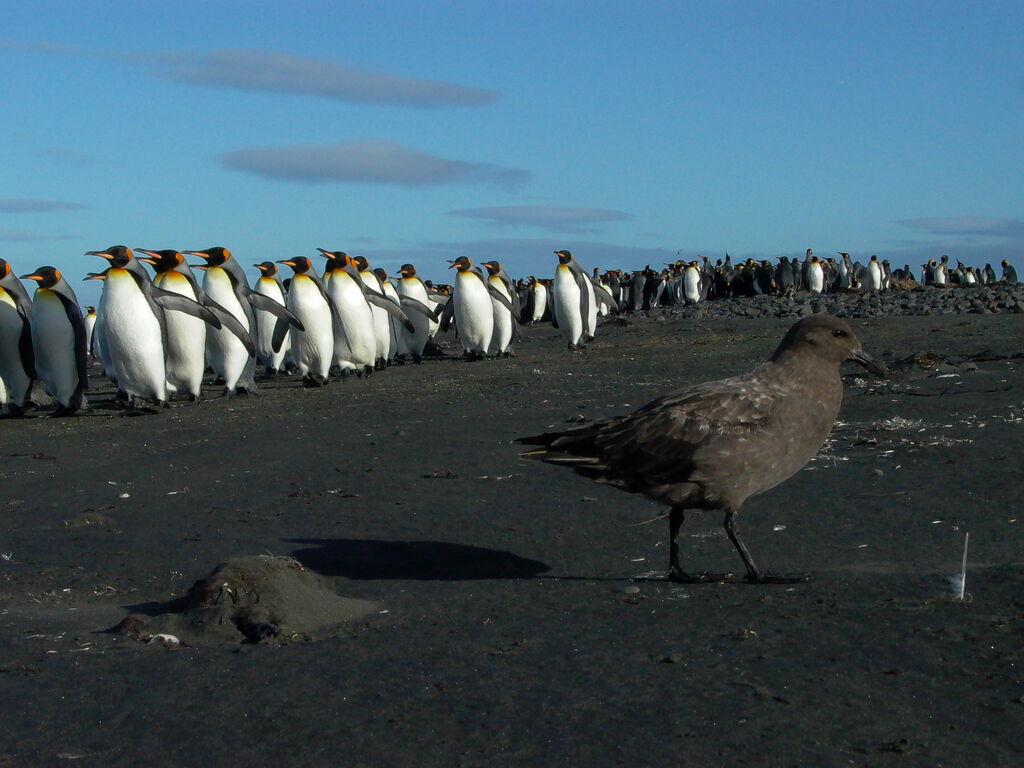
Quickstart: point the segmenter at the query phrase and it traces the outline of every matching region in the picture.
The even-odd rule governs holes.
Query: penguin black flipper
[[[513,319],[515,316],[514,309],[512,303],[508,297],[503,294],[494,286],[488,282],[487,285],[488,291],[492,299],[496,300],[506,309],[513,313]]]
[[[248,300],[252,307],[256,309],[269,312],[279,318],[286,321],[298,330],[303,331],[305,330],[304,326],[298,318],[285,307],[273,299],[266,295],[254,292],[248,293]]]
[[[369,291],[366,293],[368,302],[383,309],[400,321],[405,329],[411,332],[415,332],[415,327],[404,311],[400,307],[391,300],[373,291]]]
[[[618,305],[610,293],[598,282],[592,282],[595,293],[595,298],[599,305],[605,305],[611,312],[616,313],[619,311]]]
[[[151,289],[153,299],[155,303],[165,310],[181,312],[202,320],[217,329],[221,329],[221,322],[217,315],[209,308],[202,305],[186,296],[166,290],[154,284]]]
[[[272,351],[275,353],[279,352],[283,343],[284,339],[288,332],[289,324],[286,320],[279,318],[274,326],[274,330],[272,335],[271,344]]]
[[[76,301],[59,289],[53,288],[53,292],[60,298],[68,320],[73,330],[75,359],[78,378],[78,383],[68,403],[68,409],[72,411],[80,410],[85,407],[86,403],[84,392],[88,389],[87,358],[87,334],[83,317]]]
[[[438,309],[442,309],[439,320],[440,324],[440,330],[447,332],[451,325],[452,320],[454,316],[454,302],[450,300]]]
[[[415,311],[431,320],[436,319],[435,315],[435,311],[428,307],[416,298],[405,296],[399,298],[402,306]]]
[[[250,357],[254,357],[256,353],[255,347],[251,339],[251,335],[234,315],[217,303],[211,300],[207,300],[206,308],[215,316],[219,323],[216,327],[218,328],[223,327],[230,331],[241,343]]]
[[[442,302],[439,302],[437,306],[433,310],[433,318],[438,321],[446,311],[448,307],[452,302],[445,296],[446,300]]]
[[[568,265],[580,292],[580,308],[582,321],[584,325],[584,334],[592,337],[594,329],[585,327],[588,323],[590,308],[590,292],[586,289],[590,279],[584,272],[582,268],[573,260]]]

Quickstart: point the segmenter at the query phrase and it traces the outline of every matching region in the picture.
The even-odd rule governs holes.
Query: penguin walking
[[[47,391],[58,403],[57,416],[71,415],[87,406],[85,392],[88,388],[86,331],[83,317],[75,293],[57,268],[45,266],[21,278],[38,282],[33,299],[32,322],[32,341],[37,371]]]
[[[401,276],[396,285],[397,292],[404,306],[408,309],[414,302],[423,308],[407,312],[414,327],[413,331],[407,333],[406,343],[414,363],[420,364],[424,349],[432,333],[432,326],[437,324],[433,317],[434,306],[428,295],[426,287],[417,275],[415,266],[411,264],[403,264],[399,272]]]
[[[327,384],[334,351],[334,309],[323,282],[313,269],[310,259],[303,256],[277,262],[291,267],[294,273],[287,297],[287,308],[303,324],[303,330],[290,332],[293,359],[306,387],[319,387]],[[281,323],[283,329],[287,324]]]
[[[483,264],[487,271],[487,279],[492,302],[493,314],[493,329],[490,350],[500,357],[506,357],[511,355],[509,347],[515,335],[517,320],[519,315],[518,296],[514,289],[512,281],[498,261],[490,261]]]
[[[266,375],[272,376],[285,371],[285,357],[291,345],[287,330],[280,347],[275,351],[272,342],[274,332],[278,319],[274,314],[265,310],[255,310],[256,330],[256,343],[257,361],[264,366]],[[253,266],[260,270],[261,275],[256,282],[255,291],[286,307],[286,296],[277,265],[268,260]]]
[[[532,324],[542,321],[546,314],[548,307],[548,290],[544,283],[533,276],[529,277],[530,308],[529,317],[526,319]]]
[[[188,296],[154,285],[132,250],[119,244],[100,251],[91,251],[86,253],[106,259],[111,265],[102,275],[104,283],[99,307],[97,328],[102,330],[104,365],[111,369],[113,381],[132,407],[141,407],[143,399],[161,406],[167,403],[168,393],[176,389],[175,383],[168,386],[167,356],[171,346],[165,309],[185,313],[219,329],[223,324],[212,311]],[[182,367],[175,369],[175,381],[188,388],[192,386],[195,374]],[[201,381],[201,355],[197,361],[192,356],[192,364],[198,367]],[[183,360],[187,363],[189,359],[186,344]]]
[[[386,308],[378,304],[372,304],[371,309],[375,339],[375,366],[380,369],[385,368],[389,361],[389,352],[391,344],[391,327]],[[365,257],[357,256],[354,260],[359,276],[370,291],[375,294],[383,296],[383,290],[379,279],[370,268],[369,262]]]
[[[450,267],[457,270],[452,296],[442,313],[441,330],[447,330],[453,317],[455,322],[458,336],[463,348],[465,358],[469,360],[479,360],[485,357],[490,346],[494,328],[494,314],[492,302],[485,278],[478,268],[474,267],[470,259],[463,256],[450,263]]]
[[[165,343],[165,371],[168,396],[180,392],[186,394],[191,402],[197,402],[201,397],[201,389],[205,366],[205,353],[207,332],[206,321],[199,317],[179,312],[164,313]],[[196,280],[181,253],[174,250],[149,250],[136,248],[135,252],[138,259],[153,266],[156,275],[152,283],[162,289],[197,302],[201,299],[200,290]],[[183,272],[178,269],[183,267],[188,273]]]
[[[403,363],[409,354],[409,349],[406,339],[406,334],[410,332],[405,330],[394,315],[389,315],[389,361],[399,361]],[[383,295],[396,307],[402,309],[401,300],[394,285],[390,281],[387,271],[382,268],[375,268],[373,271],[379,281]]]
[[[553,304],[558,327],[566,338],[570,349],[578,350],[593,338],[596,327],[597,311],[593,286],[578,263],[568,250],[555,251],[559,261],[555,276],[553,290]]]
[[[359,376],[373,372],[376,362],[376,337],[372,312],[366,293],[366,285],[358,272],[353,259],[343,251],[330,252],[324,249],[318,249],[328,260],[325,272],[325,285],[336,310],[336,326],[334,330],[334,350],[333,361],[341,370],[343,375],[354,372]]]
[[[14,274],[8,262],[0,258],[0,377],[4,382],[6,391],[0,405],[6,405],[11,415],[18,416],[40,404],[44,398],[43,387],[37,376],[32,334],[32,320],[33,304],[25,288]]]
[[[267,296],[253,291],[249,286],[243,269],[228,249],[219,246],[203,250],[182,252],[203,258],[206,263],[195,266],[205,273],[202,287],[207,297],[228,312],[241,326],[243,333],[238,335],[232,327],[226,326],[207,335],[207,352],[209,361],[216,374],[224,380],[224,396],[231,396],[240,391],[247,393],[255,391],[255,345],[251,339],[255,332],[255,309],[267,311],[299,330],[303,330],[302,323],[286,308]],[[283,329],[278,342],[283,343]]]

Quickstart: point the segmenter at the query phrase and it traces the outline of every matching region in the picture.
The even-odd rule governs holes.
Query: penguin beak
[[[208,260],[212,257],[208,254],[203,252],[197,251],[182,251],[183,255],[195,256],[205,259],[203,260]]]
[[[88,276],[83,279],[83,281],[96,280],[106,280],[106,272],[102,273],[92,273],[88,274]]]
[[[36,273],[31,273],[33,274],[24,275],[19,278],[25,280],[31,280],[39,282],[43,280],[42,276]]]
[[[325,249],[317,247],[319,248],[315,249],[322,255],[327,258],[333,258],[333,256],[330,252]]]
[[[851,353],[850,360],[857,363],[862,366],[870,372],[881,377],[885,377],[889,374],[885,365],[860,348]]]
[[[277,262],[277,263],[289,266],[294,268],[296,264],[295,263],[294,261],[290,260],[281,260]]]
[[[98,256],[105,259],[109,261],[113,261],[113,256],[105,251],[88,251],[83,255]]]

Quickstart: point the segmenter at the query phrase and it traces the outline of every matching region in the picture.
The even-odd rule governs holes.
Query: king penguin
[[[407,344],[414,363],[420,364],[424,348],[432,333],[433,315],[433,307],[424,284],[417,275],[415,266],[411,264],[403,264],[399,272],[400,276],[396,288],[404,306],[409,310],[408,315],[415,329],[407,334]]]
[[[87,406],[85,392],[88,388],[86,335],[84,320],[74,292],[57,269],[51,266],[44,266],[20,279],[34,280],[38,285],[33,300],[32,325],[32,341],[37,371],[47,391],[58,403],[57,415],[71,415]]]
[[[186,295],[167,290],[154,284],[131,250],[121,244],[101,251],[91,251],[86,253],[106,259],[111,265],[105,272],[99,310],[99,323],[102,330],[105,366],[109,364],[117,387],[127,398],[131,406],[140,408],[144,399],[164,406],[172,389],[168,387],[167,357],[170,344],[165,310],[180,312],[202,320],[218,329],[222,328],[222,323],[212,311]],[[187,375],[182,373],[178,381],[186,381]]]
[[[490,261],[483,264],[487,271],[487,279],[492,302],[494,322],[490,350],[500,357],[511,356],[510,345],[515,335],[519,309],[518,295],[511,279],[498,261]]]
[[[84,319],[86,330],[86,340],[88,353],[95,358],[96,356],[93,349],[93,338],[97,317],[96,308],[93,306],[87,306],[85,309],[86,313]]]
[[[278,320],[276,316],[265,310],[255,310],[256,328],[256,346],[258,362],[264,366],[267,375],[272,376],[285,371],[285,357],[290,346],[289,331],[287,331],[278,350],[274,351],[272,341],[275,327]],[[255,283],[255,291],[273,300],[281,305],[286,307],[286,296],[277,265],[270,261],[266,261],[253,265],[262,273]]]
[[[478,267],[474,268],[470,259],[464,256],[452,261],[449,267],[457,270],[452,296],[442,314],[442,330],[447,330],[452,318],[454,318],[458,336],[463,348],[465,358],[469,360],[480,360],[486,356],[494,330],[494,315],[492,303],[485,279]]]
[[[367,296],[367,287],[358,272],[353,259],[346,252],[318,249],[328,260],[325,272],[325,281],[328,293],[335,307],[337,326],[334,330],[334,364],[338,365],[343,375],[353,372],[360,376],[373,372],[376,359],[376,339],[371,308]]]
[[[212,368],[224,381],[224,396],[231,396],[240,391],[247,393],[255,391],[255,346],[251,339],[255,332],[255,308],[268,311],[299,330],[303,329],[302,323],[284,307],[268,297],[253,291],[249,286],[243,269],[228,249],[219,246],[201,250],[184,252],[204,259],[206,263],[195,267],[204,271],[203,289],[208,297],[229,312],[241,325],[249,339],[248,345],[227,327],[207,335],[208,358]],[[283,341],[283,332],[279,335]]]
[[[6,394],[1,404],[6,404],[12,415],[19,416],[34,407],[42,397],[42,385],[37,376],[32,337],[32,302],[25,288],[13,273],[8,262],[0,258],[0,377],[5,382]]]
[[[305,387],[319,387],[327,384],[334,351],[334,339],[333,328],[336,321],[333,316],[335,311],[322,280],[314,271],[310,259],[302,256],[277,262],[293,268],[294,273],[287,297],[287,308],[303,325],[303,331],[290,331],[292,356]]]
[[[559,261],[555,275],[553,290],[554,313],[558,327],[566,338],[570,349],[576,350],[581,348],[593,338],[596,327],[597,311],[593,286],[581,267],[568,250],[555,251]]]

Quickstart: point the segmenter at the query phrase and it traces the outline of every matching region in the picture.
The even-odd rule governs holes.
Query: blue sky
[[[585,266],[636,268],[686,255],[757,257],[843,251],[915,264],[945,252],[970,264],[1019,259],[1024,249],[1024,45],[1024,3],[646,2],[187,2],[54,2],[6,3],[0,14],[0,127],[0,255],[25,272],[50,262],[67,272],[86,303],[97,287],[77,280],[100,265],[80,253],[122,242],[132,247],[194,249],[224,244],[245,263],[313,254],[316,246],[362,254],[391,271],[408,260],[433,279],[445,278],[445,258],[500,258],[513,276],[553,273],[553,249],[569,248]]]

